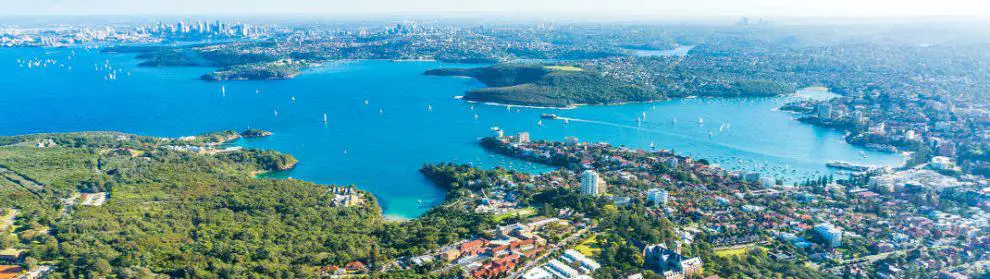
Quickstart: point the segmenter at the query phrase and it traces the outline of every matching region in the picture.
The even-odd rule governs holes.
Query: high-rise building
[[[530,134],[527,132],[519,132],[517,136],[517,142],[520,143],[528,143],[530,140]]]
[[[818,233],[827,243],[831,247],[837,247],[841,246],[843,231],[829,223],[824,223],[818,225],[814,227],[814,231]]]
[[[666,190],[658,188],[652,188],[647,191],[647,200],[659,205],[664,205],[668,202],[669,194]]]
[[[597,196],[605,193],[607,184],[596,171],[592,170],[587,170],[582,173],[581,182],[581,192],[584,194]]]
[[[831,119],[832,115],[832,108],[831,104],[827,102],[823,102],[823,103],[818,104],[816,110],[819,118],[823,120],[826,120]]]

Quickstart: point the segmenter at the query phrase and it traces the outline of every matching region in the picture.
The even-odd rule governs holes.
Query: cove
[[[269,175],[281,178],[295,178],[326,184],[355,185],[376,195],[387,215],[399,218],[416,217],[443,200],[443,192],[417,173],[422,164],[445,162],[469,163],[482,167],[504,166],[526,171],[541,172],[549,168],[488,153],[477,145],[477,139],[490,134],[490,127],[498,127],[510,133],[528,131],[534,139],[562,140],[569,135],[584,141],[602,141],[634,148],[650,149],[651,145],[694,157],[705,158],[730,169],[753,171],[792,181],[802,177],[832,173],[824,164],[832,159],[879,165],[898,165],[903,160],[901,156],[870,151],[844,143],[840,132],[799,123],[794,115],[776,109],[792,98],[813,97],[828,98],[828,92],[804,90],[793,96],[768,98],[682,99],[653,103],[606,106],[584,106],[570,110],[526,108],[467,103],[453,97],[483,86],[473,79],[423,76],[422,72],[432,68],[474,66],[432,62],[346,61],[331,63],[290,80],[268,81],[205,82],[198,79],[211,68],[142,68],[132,55],[106,54],[80,48],[44,49],[0,49],[0,136],[32,133],[107,130],[155,136],[178,137],[225,129],[259,128],[274,132],[272,137],[240,140],[236,144],[247,147],[277,150],[295,155],[301,162],[295,169]],[[543,119],[543,126],[537,125],[543,112],[573,119],[567,122]],[[24,61],[43,61],[46,66],[26,68]],[[106,78],[108,66],[119,71],[115,80]]]

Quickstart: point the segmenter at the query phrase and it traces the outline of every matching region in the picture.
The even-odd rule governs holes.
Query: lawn
[[[593,235],[587,239],[586,239],[579,244],[575,249],[583,255],[590,257],[599,252],[600,252],[601,248],[597,248],[597,242],[596,235]]]
[[[715,255],[719,257],[726,257],[739,256],[744,254],[751,249],[755,248],[760,249],[766,249],[760,246],[750,245],[742,245],[740,246],[736,246],[728,247],[720,249],[715,249]]]
[[[497,215],[496,214],[494,218],[497,223],[505,219],[517,216],[517,215],[523,219],[533,215],[536,213],[536,209],[532,207],[522,208],[513,210],[509,212]]]

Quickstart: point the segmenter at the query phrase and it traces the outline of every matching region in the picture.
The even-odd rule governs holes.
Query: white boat
[[[296,98],[293,96],[290,97],[291,102],[295,103],[296,102]]]
[[[222,95],[226,96],[225,95],[226,91],[225,86],[222,85],[221,87],[221,91]]]
[[[479,119],[479,115],[478,114],[474,114],[473,118],[474,116],[474,119]]]
[[[428,111],[432,112],[433,110],[432,106],[430,105],[428,105]]]
[[[699,118],[698,123],[700,124],[704,124],[704,120],[703,118]]]
[[[369,105],[369,100],[366,99],[364,102],[365,105]]]
[[[565,118],[564,119],[564,124],[569,124],[569,119]]]
[[[327,114],[325,113],[323,113],[323,122],[326,124],[328,122],[327,118]]]
[[[277,117],[279,116],[279,114],[276,108],[274,111],[274,116]]]
[[[543,126],[543,124],[542,120],[539,120],[537,124],[539,125],[537,126]]]

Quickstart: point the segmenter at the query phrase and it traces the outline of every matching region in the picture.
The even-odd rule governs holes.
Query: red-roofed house
[[[487,245],[488,241],[484,239],[479,239],[462,244],[459,248],[462,256],[474,256],[485,252],[485,246]]]

